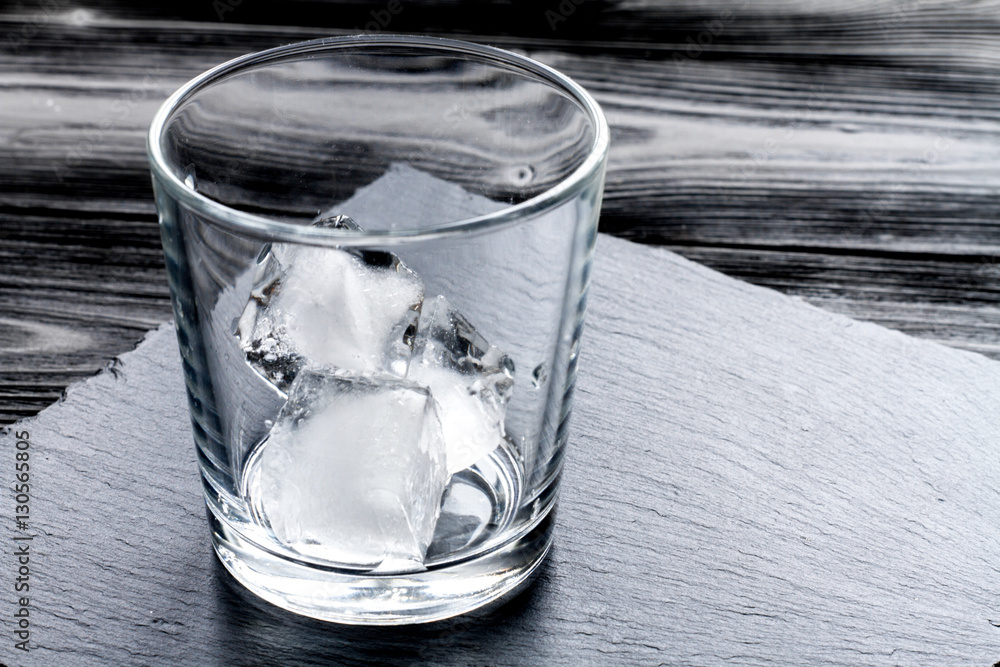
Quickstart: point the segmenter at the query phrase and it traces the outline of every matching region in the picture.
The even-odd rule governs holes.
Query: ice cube
[[[446,447],[448,473],[452,474],[471,466],[498,446],[504,437],[504,418],[513,385],[514,365],[510,358],[499,348],[488,343],[466,318],[452,308],[445,297],[439,296],[424,301],[414,345],[414,351],[407,376],[409,380],[428,388],[438,404]]]
[[[352,231],[362,231],[362,228],[353,219],[346,215],[338,214],[320,214],[311,224],[311,226],[339,229],[344,229]]]
[[[259,506],[277,539],[301,554],[327,561],[385,572],[420,569],[434,531],[447,478],[442,434],[436,407],[428,391],[407,381],[389,376],[361,377],[341,371],[328,372],[303,369],[289,388],[289,397],[262,450],[259,468]]]
[[[357,248],[348,248],[347,252],[354,254],[368,266],[378,268],[387,268],[402,272],[412,272],[391,252]],[[314,226],[355,231],[362,231],[362,229],[353,219],[346,215],[333,215],[326,217],[320,217],[311,224]]]
[[[249,301],[237,320],[235,333],[240,339],[242,348],[251,366],[272,383],[285,390],[294,378],[302,361],[299,355],[292,350],[287,341],[279,334],[278,327],[268,309],[273,295],[280,282],[282,270],[270,243],[258,255]]]
[[[365,372],[387,372],[402,377],[406,374],[424,290],[421,279],[389,252],[304,246],[275,245],[264,249],[259,256],[254,283],[248,303],[238,321],[236,333],[249,363],[264,377],[283,390],[287,390],[296,375],[306,364]],[[353,222],[341,216],[334,219],[317,221],[320,225],[356,228]]]

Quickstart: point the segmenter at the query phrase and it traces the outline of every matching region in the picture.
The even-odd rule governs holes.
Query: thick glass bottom
[[[507,441],[474,465],[453,475],[444,492],[433,538],[422,564],[428,569],[457,561],[467,560],[509,541],[511,525],[515,523],[523,489],[522,477],[513,446]],[[247,508],[250,522],[257,527],[251,530],[244,524],[237,529],[248,539],[281,556],[322,567],[369,572],[374,568],[359,566],[358,562],[337,562],[317,558],[286,545],[271,531],[268,519],[261,505],[260,458],[268,443],[266,438],[248,458],[243,475],[242,497]],[[232,526],[237,517],[229,511],[226,515]]]
[[[418,573],[376,575],[369,573],[352,573],[286,558],[263,548],[242,536],[238,529],[209,502],[209,517],[215,550],[227,570],[245,587],[263,599],[289,611],[327,621],[363,625],[398,625],[437,621],[474,610],[522,588],[542,563],[551,545],[554,513],[547,511],[506,542],[466,560],[440,565]]]

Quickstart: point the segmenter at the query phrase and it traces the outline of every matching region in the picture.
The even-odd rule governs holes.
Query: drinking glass
[[[591,96],[566,76],[518,54],[453,40],[381,35],[315,40],[240,57],[196,77],[167,100],[150,126],[148,150],[198,459],[215,550],[230,574],[258,596],[293,612],[342,623],[393,624],[433,621],[475,609],[529,582],[550,548],[609,140],[607,121]]]

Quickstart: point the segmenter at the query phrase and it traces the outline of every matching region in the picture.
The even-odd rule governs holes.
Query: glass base
[[[470,559],[482,552],[491,550],[510,539],[509,529],[515,521],[522,493],[523,483],[514,446],[506,441],[474,465],[452,475],[444,492],[433,538],[424,559],[424,566],[432,568]],[[244,470],[241,494],[247,510],[244,524],[238,528],[247,540],[253,541],[280,556],[325,568],[370,572],[377,563],[367,567],[355,562],[340,563],[319,558],[285,544],[270,530],[270,523],[261,504],[260,459],[269,442],[265,439],[249,456]],[[232,526],[238,516],[228,505],[221,508]],[[247,530],[247,523],[252,523],[256,528]]]
[[[528,583],[546,556],[552,543],[554,512],[546,512],[521,533],[502,545],[467,560],[448,564],[417,573],[380,575],[344,572],[282,557],[245,539],[209,502],[209,513],[214,548],[224,566],[245,587],[268,602],[295,613],[331,622],[362,625],[399,625],[437,621],[471,611],[519,590]]]

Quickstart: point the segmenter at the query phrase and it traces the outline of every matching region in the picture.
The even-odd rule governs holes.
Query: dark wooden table
[[[671,250],[732,276],[794,295],[824,309],[1000,359],[1000,7],[995,2],[802,0],[785,2],[517,1],[483,3],[400,0],[402,9],[387,20],[385,1],[231,0],[126,5],[108,0],[17,0],[0,4],[0,422],[10,423],[52,404],[72,381],[91,376],[171,316],[144,151],[144,132],[155,109],[179,84],[216,63],[244,53],[294,41],[370,29],[452,36],[520,50],[569,74],[595,94],[612,123],[612,147],[601,231]],[[287,621],[263,625],[274,642],[288,628],[297,639],[309,638],[313,625]],[[386,642],[395,651],[412,639],[405,632]],[[361,636],[338,633],[332,644]],[[625,653],[650,660],[655,653]]]
[[[911,1],[685,2],[419,2],[405,0],[386,30],[456,36],[525,51],[575,77],[599,98],[613,127],[613,141],[601,229],[630,239],[661,245],[734,276],[805,298],[820,307],[998,358],[1000,353],[1000,12],[994,2]],[[0,421],[27,416],[56,400],[69,381],[92,374],[170,314],[142,137],[154,110],[179,83],[234,55],[307,38],[351,33],[383,15],[385,2],[298,0],[277,3],[264,0],[132,3],[104,0],[16,0],[0,7]]]

